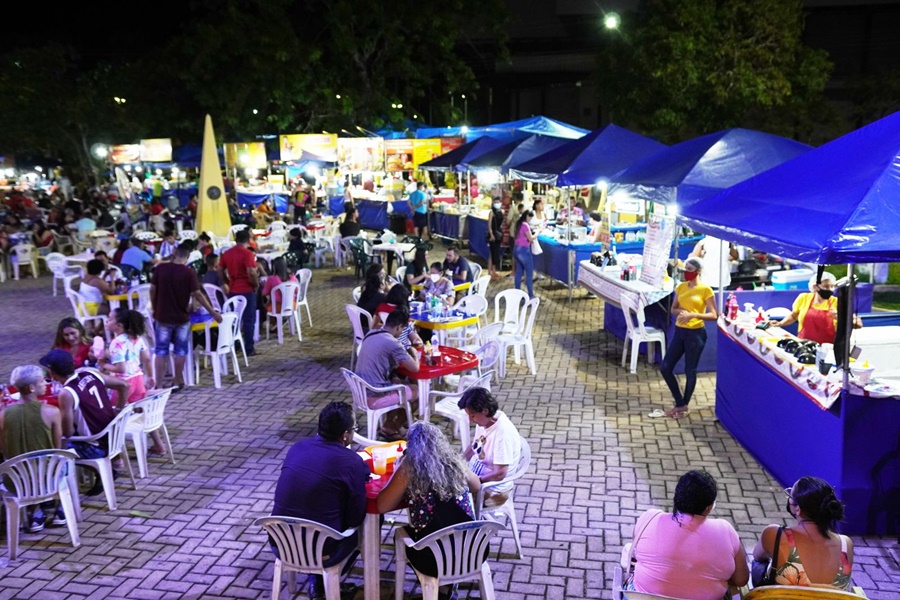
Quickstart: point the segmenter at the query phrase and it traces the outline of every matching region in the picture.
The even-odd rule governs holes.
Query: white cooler
[[[861,365],[868,361],[870,367],[875,369],[874,376],[886,375],[892,372],[900,372],[900,326],[878,326],[876,327],[866,327],[854,331],[851,339],[854,344],[860,348],[861,352],[855,364]]]
[[[770,278],[775,290],[799,290],[808,291],[808,282],[815,274],[811,269],[792,269],[788,270],[778,271],[771,274]]]

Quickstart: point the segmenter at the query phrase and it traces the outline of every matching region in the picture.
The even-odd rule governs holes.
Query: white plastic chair
[[[102,251],[111,256],[116,252],[118,245],[118,240],[113,236],[105,236],[103,237],[95,237],[93,240],[93,247],[95,251]]]
[[[524,437],[520,436],[520,456],[519,461],[515,468],[507,470],[507,475],[503,480],[483,483],[475,499],[474,507],[476,518],[484,518],[484,514],[488,513],[492,519],[501,516],[506,516],[511,527],[519,558],[523,557],[514,502],[514,486],[509,490],[507,500],[500,505],[484,507],[484,503],[487,491],[498,486],[512,482],[520,478],[527,472],[530,465],[531,457],[530,445]]]
[[[342,241],[342,237],[339,232],[332,236],[332,242],[334,262],[334,266],[337,267],[345,266],[347,262],[347,258],[348,248],[346,248]]]
[[[249,227],[245,224],[238,224],[236,225],[232,225],[229,229],[230,235],[233,237],[236,233]]]
[[[87,309],[86,301],[83,295],[73,290],[68,290],[66,295],[72,305],[75,318],[85,327],[93,321],[97,321],[99,326],[106,332],[107,343],[109,340],[109,333],[105,326],[107,318],[105,315],[90,315]]]
[[[135,310],[141,312],[146,312],[150,311],[151,303],[150,292],[151,284],[145,283],[146,284],[141,284],[129,290],[127,300],[129,310]]]
[[[222,373],[227,374],[227,361],[229,354],[232,360],[233,369],[238,381],[242,383],[242,379],[238,361],[234,346],[237,333],[240,329],[241,322],[236,313],[232,312],[221,313],[222,321],[218,325],[218,338],[216,348],[206,348],[199,353],[211,358],[215,389],[220,389]],[[195,382],[199,382],[200,361],[195,359]]]
[[[301,306],[305,308],[308,318],[310,327],[312,327],[312,322],[308,296],[308,290],[312,275],[312,271],[308,268],[298,269],[295,275],[298,281],[300,288],[299,298],[297,303],[298,319],[299,317],[299,310]]]
[[[477,580],[481,599],[486,600],[494,600],[495,597],[490,567],[485,559],[490,539],[504,528],[501,524],[489,521],[475,521],[449,526],[429,535],[414,543],[404,528],[398,528],[395,533],[396,567],[395,600],[403,600],[403,581],[407,564],[406,551],[407,547],[417,550],[431,550],[437,563],[437,577],[426,576],[413,568],[421,584],[423,600],[438,600],[439,585],[455,583],[462,581]]]
[[[288,228],[284,221],[278,220],[279,221],[274,221],[269,224],[266,230],[270,232],[280,231],[284,231]]]
[[[472,280],[473,282],[479,279],[482,275],[483,268],[480,264],[470,261],[469,260],[469,264],[472,271]]]
[[[202,286],[213,308],[222,313],[222,306],[227,297],[222,288],[214,284],[204,283]],[[242,297],[240,298],[246,302],[246,300]]]
[[[358,303],[359,299],[361,295],[361,286],[356,286],[352,291],[352,296],[354,303]]]
[[[351,353],[351,362],[350,366],[351,370],[355,367],[358,350],[365,334],[361,319],[365,319],[366,323],[365,330],[370,330],[373,322],[373,316],[367,311],[355,305],[347,304],[345,308],[352,327],[353,335],[353,347]]]
[[[0,482],[4,476],[10,479],[15,492],[4,490],[0,492],[6,512],[7,534],[10,561],[17,559],[19,536],[19,520],[23,508],[59,498],[66,520],[73,547],[81,546],[78,525],[81,511],[75,507],[79,500],[74,478],[76,453],[66,450],[38,450],[13,457],[0,464]]]
[[[338,540],[348,538],[358,530],[354,528],[339,532],[327,526],[308,520],[290,517],[276,516],[270,516],[256,519],[254,525],[263,527],[277,550],[272,583],[272,600],[278,600],[280,595],[283,575],[287,575],[288,588],[293,597],[296,593],[296,573],[323,575],[326,600],[340,600],[340,574],[346,563],[353,555],[352,553],[340,563],[327,568],[323,566],[324,559],[323,552],[325,542],[330,539]]]
[[[503,324],[503,333],[513,333],[519,330],[523,309],[529,300],[528,294],[522,290],[514,289],[508,289],[500,292],[494,297],[494,322],[498,322]]]
[[[296,282],[288,281],[274,287],[271,292],[272,304],[272,310],[267,312],[266,327],[266,338],[269,339],[268,318],[275,318],[278,332],[278,343],[283,345],[283,329],[284,319],[287,319],[292,336],[296,326],[296,332],[299,341],[302,341],[301,325],[299,316],[298,303],[302,286]],[[280,302],[276,303],[276,299],[280,297]]]
[[[665,357],[666,347],[666,336],[664,331],[645,325],[644,305],[639,295],[631,292],[623,291],[620,296],[620,304],[624,313],[627,331],[623,347],[622,366],[625,366],[629,343],[631,347],[630,373],[636,373],[639,348],[641,343],[647,343],[648,355],[648,363],[652,364],[654,360],[654,351],[653,344],[659,342],[663,359]]]
[[[382,415],[398,408],[405,408],[407,415],[408,423],[412,425],[413,421],[410,400],[407,396],[407,386],[400,384],[382,387],[376,387],[369,384],[356,374],[348,369],[341,368],[342,373],[350,388],[356,410],[366,411],[367,421],[367,437],[375,440],[377,433],[377,426]],[[368,401],[368,391],[377,394],[383,394],[391,392],[397,392],[398,400],[396,404],[380,408],[370,408]]]
[[[57,297],[57,282],[62,280],[65,293],[71,290],[71,282],[77,278],[83,277],[83,270],[79,267],[69,267],[65,255],[58,252],[53,252],[43,257],[48,269],[53,275],[53,296]]]
[[[473,352],[490,341],[497,339],[502,332],[504,323],[491,323],[478,329],[462,348],[467,351]]]
[[[110,511],[114,511],[118,508],[113,473],[112,462],[117,456],[122,455],[127,471],[132,483],[132,488],[136,490],[137,486],[129,456],[125,448],[125,434],[128,420],[131,416],[133,411],[133,405],[126,405],[103,430],[91,436],[74,436],[69,439],[73,441],[93,443],[106,437],[108,445],[108,452],[107,456],[95,459],[76,458],[76,465],[90,467],[98,472],[102,483],[108,506]]]
[[[536,297],[528,301],[522,310],[518,329],[512,333],[502,333],[497,338],[501,345],[501,355],[499,363],[500,378],[505,378],[507,354],[510,347],[514,349],[515,363],[519,363],[520,348],[525,349],[526,363],[532,375],[536,375],[536,365],[532,340],[533,327],[540,299]]]
[[[487,297],[487,292],[491,279],[489,275],[485,276],[481,276],[474,280],[469,290],[469,295],[479,295]]]
[[[235,337],[235,343],[239,343],[244,357],[245,366],[249,367],[245,344],[242,333],[242,328],[240,325],[243,321],[243,315],[246,309],[247,301],[243,296],[234,296],[224,301],[221,306],[220,313],[228,312],[232,312],[238,315],[238,321],[239,325]]]
[[[407,265],[402,265],[397,268],[395,272],[395,277],[398,282],[405,285],[405,278],[407,269]]]
[[[333,242],[333,239],[328,237],[317,237],[314,241],[315,246],[314,255],[315,264],[317,268],[325,264],[327,253],[332,253],[333,258],[335,254]]]
[[[171,388],[154,393],[133,404],[133,410],[142,409],[140,413],[135,412],[126,424],[126,439],[131,439],[135,452],[138,464],[139,478],[147,478],[148,464],[147,453],[148,447],[147,438],[150,433],[161,429],[164,434],[170,460],[174,466],[175,462],[171,441],[164,420],[164,413],[167,402],[172,392]]]
[[[70,236],[61,234],[56,231],[51,229],[51,233],[54,239],[55,246],[57,251],[64,254],[64,252],[67,248],[71,254],[75,254],[75,249]]]
[[[468,295],[463,297],[454,305],[454,309],[463,311],[470,315],[474,315],[478,317],[478,324],[471,325],[464,327],[452,330],[448,334],[446,340],[457,347],[470,343],[472,337],[478,330],[483,317],[487,312],[489,306],[487,299],[479,295]]]
[[[199,236],[198,232],[194,230],[189,230],[185,229],[180,232],[179,237],[178,235],[179,240],[198,240]]]
[[[433,407],[433,414],[439,415],[449,420],[454,424],[455,434],[460,441],[463,452],[469,447],[471,434],[469,418],[465,411],[458,407],[458,401],[466,390],[473,388],[482,388],[490,390],[491,379],[495,376],[493,371],[487,371],[466,385],[461,385],[457,392],[450,392],[430,391],[428,400]]]
[[[19,244],[14,246],[10,250],[10,258],[13,268],[14,279],[18,281],[20,277],[20,268],[25,267],[30,268],[33,278],[38,278],[38,263],[37,259],[38,255],[36,248],[31,244]]]

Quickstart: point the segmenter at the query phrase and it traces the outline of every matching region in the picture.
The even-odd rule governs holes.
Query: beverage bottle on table
[[[736,320],[738,315],[739,309],[739,305],[734,292],[730,292],[726,303],[727,309],[726,313],[728,320],[732,321]]]
[[[425,344],[424,351],[424,360],[426,365],[432,365],[432,355],[433,351],[432,346],[430,341]]]

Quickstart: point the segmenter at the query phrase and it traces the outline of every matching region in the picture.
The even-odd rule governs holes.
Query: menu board
[[[267,159],[265,146],[265,142],[251,142],[249,143],[228,143],[224,144],[224,154],[226,167],[229,169],[237,168],[246,169],[267,169]]]
[[[384,170],[384,139],[380,137],[371,137],[369,138],[338,138],[337,143],[337,149],[339,167],[342,173],[357,172],[379,172]]]
[[[172,159],[172,144],[170,138],[159,138],[155,139],[142,139],[140,145],[140,152],[141,160],[147,162],[170,162]]]
[[[648,220],[644,245],[641,276],[640,280],[654,287],[661,287],[666,274],[666,268],[675,234],[675,221],[674,217],[668,217],[652,214]]]
[[[333,134],[281,134],[279,138],[280,157],[282,161],[288,161],[314,159],[336,162],[337,158],[337,136]],[[313,157],[308,156],[310,153]]]
[[[387,172],[397,172],[414,169],[413,157],[415,140],[408,139],[385,140],[385,159]]]
[[[141,148],[140,144],[127,144],[123,145],[114,145],[110,147],[109,160],[112,164],[128,164],[140,162],[141,158]]]

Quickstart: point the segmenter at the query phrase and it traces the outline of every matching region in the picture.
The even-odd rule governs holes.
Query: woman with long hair
[[[405,529],[412,539],[419,540],[432,533],[449,526],[474,520],[474,512],[471,494],[477,494],[481,484],[477,476],[472,473],[457,450],[453,449],[439,428],[429,423],[418,421],[409,428],[406,449],[390,481],[377,497],[377,506],[380,514],[396,509],[403,499],[407,500],[410,523]],[[434,555],[430,550],[416,551],[407,548],[408,559],[415,569],[427,575],[437,576],[437,567]],[[453,592],[447,590],[442,593],[441,598],[449,598]]]
[[[82,368],[86,363],[96,359],[92,353],[92,343],[81,323],[73,317],[68,317],[61,320],[58,326],[53,346],[54,349],[62,349],[72,354],[75,368]]]
[[[52,234],[46,227],[42,221],[40,219],[34,223],[32,230],[32,239],[36,248],[45,248],[51,246],[54,241]]]
[[[853,555],[853,546],[850,538],[835,532],[836,524],[844,516],[844,506],[837,497],[832,486],[820,478],[806,476],[800,478],[793,486],[784,490],[787,497],[787,511],[795,520],[794,524],[785,528],[774,525],[766,526],[754,550],[754,558],[760,562],[774,558],[775,584],[807,587],[816,586],[826,586],[850,592],[852,586],[851,575]],[[776,546],[779,530],[782,534]]]
[[[526,281],[526,287],[530,298],[534,298],[533,283],[534,269],[531,245],[535,238],[530,224],[533,214],[530,210],[524,210],[516,221],[514,231],[514,244],[513,255],[516,263],[515,278],[515,288],[520,290],[523,273]]]
[[[370,315],[374,315],[377,311],[377,307],[385,301],[387,291],[385,270],[383,265],[379,263],[373,263],[367,269],[359,300],[358,299],[357,306],[367,311]]]
[[[416,248],[414,258],[411,264],[408,265],[405,277],[405,285],[408,290],[412,290],[413,285],[421,285],[428,277],[427,249],[423,247]]]
[[[715,480],[706,470],[692,470],[680,476],[675,490],[672,513],[657,509],[647,510],[636,522],[632,541],[632,555],[636,560],[633,578],[625,587],[630,590],[660,595],[698,600],[722,600],[730,586],[740,587],[750,579],[745,551],[738,535],[730,522],[709,516],[715,508],[718,487]]]

